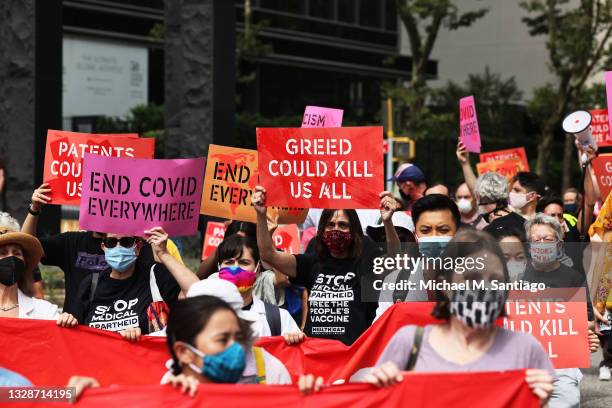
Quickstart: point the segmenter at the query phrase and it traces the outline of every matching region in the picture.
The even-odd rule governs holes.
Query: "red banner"
[[[274,232],[272,236],[274,244],[276,248],[288,253],[293,254],[300,254],[300,238],[298,226],[294,224],[289,225],[282,225],[277,227]]]
[[[206,228],[201,259],[203,260],[211,256],[223,240],[225,234],[226,228],[224,223],[220,222],[209,221]]]
[[[606,199],[606,198],[612,189],[612,154],[601,154],[596,158],[592,161],[592,165],[595,175],[601,194],[603,203]]]
[[[347,127],[345,128],[257,128],[257,136],[260,183],[268,189],[267,201],[270,206],[309,208],[379,208],[379,194],[384,188],[384,167],[382,141],[382,127]]]
[[[607,109],[598,109],[594,110],[591,110],[590,113],[592,117],[592,121],[590,126],[591,132],[596,142],[599,147],[603,147],[612,146],[612,136],[610,133],[610,129],[609,118]]]
[[[526,384],[524,370],[492,373],[458,373],[450,374],[428,373],[406,373],[404,381],[392,387],[384,388],[375,388],[367,384],[350,384],[325,387],[320,392],[305,396],[301,395],[295,386],[228,385],[214,384],[201,385],[195,397],[191,398],[168,386],[122,386],[105,389],[87,389],[78,404],[80,408],[106,408],[110,406],[141,407],[145,408],[166,407],[188,408],[202,407],[206,408],[231,407],[269,408],[270,406],[316,408],[359,408],[404,407],[409,402],[410,406],[427,407],[470,407],[474,408],[505,407],[537,408],[540,402]]]
[[[522,164],[521,171],[529,171],[529,164],[527,158],[526,152],[524,147],[519,147],[515,148],[501,150],[483,153],[481,153],[479,157],[481,163],[484,163],[492,161],[500,161],[513,160],[518,159]]]
[[[60,131],[48,129],[45,155],[44,172],[44,181],[50,184],[52,190],[51,199],[51,204],[80,205],[81,183],[83,172],[82,164],[84,153],[90,153],[105,156],[113,157],[154,158],[155,138],[137,138],[136,134],[118,135],[101,135]]]

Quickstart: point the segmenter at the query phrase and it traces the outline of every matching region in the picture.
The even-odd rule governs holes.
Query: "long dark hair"
[[[330,255],[329,250],[322,241],[322,237],[325,230],[325,227],[337,211],[343,211],[346,215],[349,221],[350,227],[349,231],[353,238],[351,246],[349,249],[350,257],[353,258],[358,258],[361,254],[363,244],[364,236],[361,224],[357,212],[353,209],[345,209],[341,210],[337,209],[326,209],[322,212],[318,226],[315,244],[315,249],[320,259],[322,259]]]
[[[489,234],[483,231],[468,229],[464,229],[459,231],[449,243],[446,249],[441,255],[442,259],[453,258],[451,259],[466,258],[476,253],[483,251],[489,252],[498,258],[502,265],[504,278],[504,282],[509,282],[509,275],[506,264],[505,257],[498,242]],[[449,300],[445,293],[441,291],[435,291],[436,303],[432,312],[432,316],[438,319],[448,320],[451,317]],[[455,272],[453,268],[446,268],[435,267],[433,271],[436,281],[443,281],[452,282],[453,276]],[[501,316],[505,316],[505,309],[502,309]]]
[[[181,373],[181,365],[174,351],[173,347],[176,341],[181,341],[195,347],[194,343],[197,336],[206,326],[211,318],[217,311],[224,310],[230,310],[239,323],[240,320],[231,306],[219,298],[212,296],[202,295],[194,297],[178,300],[170,310],[166,331],[167,335],[167,342],[172,360],[172,371],[175,376]],[[244,327],[241,323],[242,334],[240,339],[242,340],[252,337],[252,332],[248,333],[244,333]]]

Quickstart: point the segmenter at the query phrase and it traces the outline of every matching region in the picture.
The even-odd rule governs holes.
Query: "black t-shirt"
[[[500,229],[517,228],[520,230],[524,230],[524,224],[526,220],[522,216],[515,212],[512,212],[504,216],[497,218],[484,228],[484,231],[493,234],[495,230]]]
[[[133,327],[140,327],[143,334],[149,333],[149,319],[147,310],[153,301],[150,283],[150,271],[151,263],[141,261],[137,263],[135,273],[127,279],[115,279],[110,276],[110,267],[100,273],[98,283],[91,303],[90,298],[92,282],[92,274],[83,279],[78,290],[78,299],[75,316],[80,324],[111,331],[118,331]],[[176,281],[164,265],[155,263],[154,272],[157,286],[164,301],[170,306],[176,301],[180,289]]]
[[[530,262],[524,274],[523,280],[534,283],[544,283],[547,288],[571,288],[586,287],[586,296],[588,320],[593,320],[593,310],[584,273],[582,273],[561,263],[560,264],[559,268],[548,272],[536,271]]]
[[[291,280],[294,284],[305,287],[309,293],[309,309],[304,332],[309,336],[340,340],[345,344],[350,345],[370,326],[375,316],[377,302],[362,302],[362,293],[371,288],[370,279],[375,279],[372,270],[374,257],[379,256],[383,253],[369,238],[365,237],[361,256],[357,258],[338,259],[328,256],[321,260],[315,252],[296,256],[297,268],[296,277]],[[369,284],[370,288],[362,287]]]

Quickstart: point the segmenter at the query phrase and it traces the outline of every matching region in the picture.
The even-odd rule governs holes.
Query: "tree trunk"
[[[536,172],[545,180],[547,175],[548,169],[548,162],[552,148],[554,136],[554,126],[549,119],[545,124],[542,130],[542,137],[540,142],[538,146],[538,151],[536,167]]]
[[[564,148],[562,168],[562,183],[561,192],[565,191],[567,188],[571,187],[572,173],[572,165],[574,161],[575,157],[574,152],[574,136],[570,134],[567,134],[565,139]],[[581,186],[576,186],[579,188]]]

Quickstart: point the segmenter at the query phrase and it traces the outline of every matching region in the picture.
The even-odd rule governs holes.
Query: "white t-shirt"
[[[58,306],[51,303],[45,300],[40,299],[27,296],[20,290],[18,290],[19,318],[26,318],[46,320],[56,320],[59,315]]]

